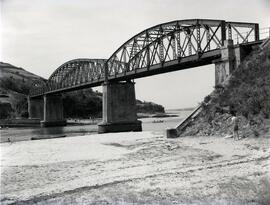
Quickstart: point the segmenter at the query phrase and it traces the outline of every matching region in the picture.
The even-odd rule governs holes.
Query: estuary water
[[[98,129],[97,124],[93,124],[77,125],[68,124],[67,126],[59,127],[54,127],[42,128],[38,127],[24,128],[4,128],[0,129],[0,135],[1,143],[6,142],[24,141],[26,140],[47,138],[66,137],[73,137],[77,136],[88,135],[97,133]],[[165,132],[166,128],[171,128],[177,126],[181,121],[184,118],[192,111],[189,110],[166,110],[166,113],[172,115],[177,115],[177,117],[152,118],[143,118],[138,120],[142,120],[142,127],[143,131]]]

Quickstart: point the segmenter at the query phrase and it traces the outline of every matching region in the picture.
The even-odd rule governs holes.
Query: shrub
[[[0,119],[6,119],[11,117],[13,112],[14,112],[14,111],[9,103],[1,103],[0,101]]]

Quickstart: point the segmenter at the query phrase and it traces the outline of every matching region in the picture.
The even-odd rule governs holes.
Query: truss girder
[[[111,56],[108,60],[102,59],[77,59],[69,61],[65,63],[55,70],[48,80],[45,86],[37,87],[33,87],[30,95],[41,95],[45,93],[50,93],[57,92],[75,87],[76,89],[85,85],[99,85],[105,81],[112,80],[117,80],[120,75],[122,80],[124,76],[136,78],[136,73],[151,71],[152,68],[160,67],[166,69],[165,67],[172,62],[177,62],[180,64],[187,59],[192,59],[189,57],[195,56],[198,62],[206,56],[208,57],[211,52],[218,50],[224,45],[224,40],[233,39],[235,44],[245,43],[259,40],[259,26],[255,23],[227,22],[223,20],[201,19],[189,19],[187,20],[178,20],[157,25],[147,29],[135,35],[118,48]]]
[[[106,64],[108,71],[108,77],[117,75],[130,72],[145,68],[149,68],[157,64],[163,64],[166,62],[178,59],[179,61],[184,57],[194,55],[198,55],[198,59],[207,51],[218,49],[223,46],[224,40],[231,39],[234,31],[234,35],[238,35],[238,43],[246,43],[253,36],[253,41],[258,40],[258,24],[252,23],[231,22],[227,22],[223,20],[191,19],[189,20],[183,20],[170,22],[162,24],[149,28],[134,36],[117,49],[108,60]],[[243,32],[241,29],[247,29]]]
[[[36,84],[38,85],[32,87],[30,95],[38,95],[55,90],[62,89],[68,87],[80,85],[93,82],[99,80],[104,80],[104,65],[107,59],[74,59],[63,64],[55,70],[46,83],[40,84]]]

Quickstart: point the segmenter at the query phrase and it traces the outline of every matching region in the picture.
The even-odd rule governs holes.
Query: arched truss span
[[[165,23],[154,26],[139,33],[128,40],[115,51],[108,60],[102,59],[75,59],[67,62],[56,69],[45,84],[38,84],[31,89],[32,96],[39,96],[45,93],[55,93],[70,90],[74,90],[99,85],[108,80],[125,80],[178,70],[179,66],[186,67],[192,67],[212,63],[212,61],[220,58],[221,53],[220,48],[224,45],[224,41],[229,39],[233,40],[234,44],[241,44],[246,42],[259,40],[259,26],[255,23],[229,22],[222,20],[198,19],[191,19],[187,20],[179,20]]]
[[[64,88],[69,87],[80,85],[82,85],[86,83],[91,83],[91,82],[104,80],[104,64],[106,61],[106,59],[88,59],[84,58],[82,59],[75,59],[67,62],[63,64],[55,70],[46,83],[47,84],[42,86],[44,87],[41,89],[35,89],[35,87],[31,90],[32,95],[37,95],[42,94],[41,90],[44,92],[48,92]]]
[[[178,59],[179,60],[188,56],[197,55],[200,57],[209,51],[218,49],[223,45],[224,40],[231,39],[236,43],[244,43],[253,40],[258,40],[258,24],[234,22],[227,22],[223,20],[191,19],[189,20],[179,20],[161,24],[147,29],[134,36],[117,49],[108,60],[106,63],[108,77],[120,74],[128,75],[128,72],[135,72],[140,69],[145,68],[151,69],[151,66]]]

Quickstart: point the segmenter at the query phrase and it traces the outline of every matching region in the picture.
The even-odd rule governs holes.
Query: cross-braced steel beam
[[[137,78],[162,73],[169,72],[178,69],[186,68],[189,66],[197,66],[206,64],[220,57],[219,52],[220,48],[224,45],[224,41],[230,39],[234,40],[235,45],[259,40],[259,25],[255,23],[227,22],[223,20],[201,19],[189,19],[187,20],[178,20],[157,25],[147,29],[135,35],[118,48],[111,56],[108,60],[102,59],[77,59],[69,61],[65,63],[55,70],[46,83],[37,84],[32,87],[30,94],[33,97],[42,95],[46,93],[56,93],[96,86],[108,81],[116,81]]]

